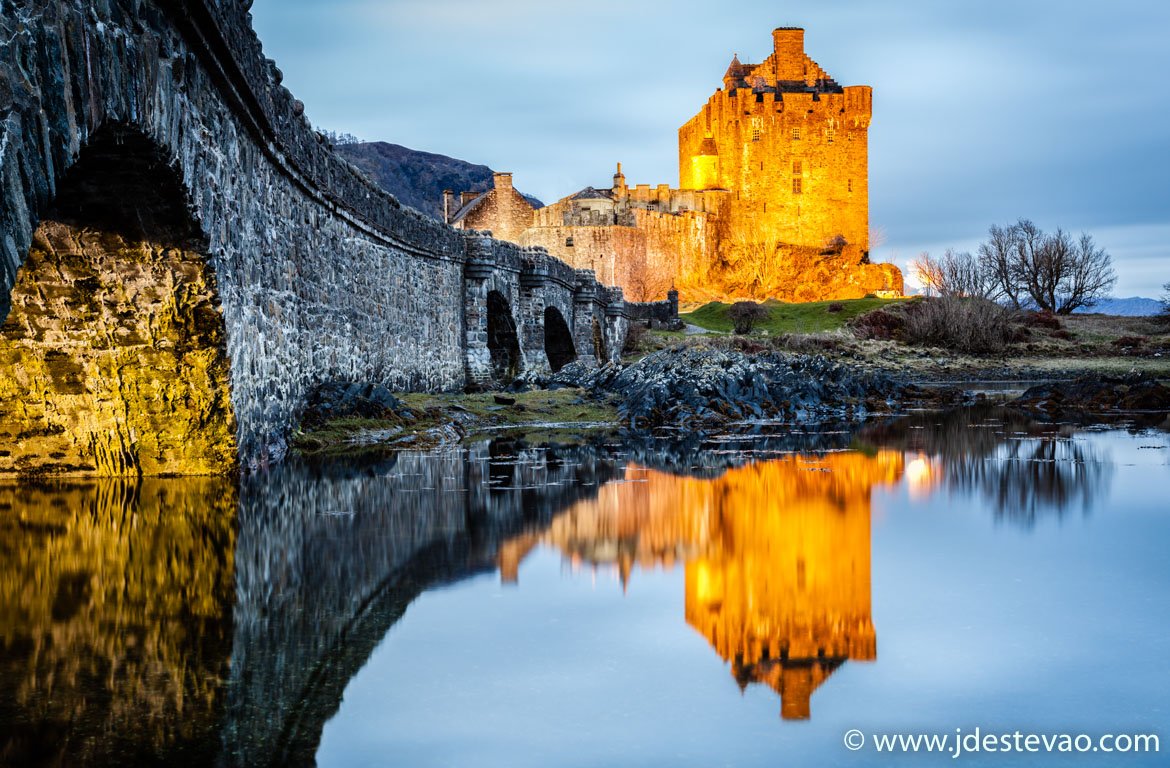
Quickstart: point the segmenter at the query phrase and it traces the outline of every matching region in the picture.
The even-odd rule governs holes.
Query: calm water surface
[[[1170,734],[1170,439],[1163,430],[1040,424],[993,410],[918,415],[852,429],[782,430],[772,436],[553,447],[499,440],[456,452],[284,467],[241,482],[186,479],[0,487],[0,764],[540,766],[1166,765]],[[1139,754],[885,754],[845,749],[844,734],[971,734],[1158,734],[1162,752]]]

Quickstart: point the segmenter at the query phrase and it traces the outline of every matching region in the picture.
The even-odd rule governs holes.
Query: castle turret
[[[738,58],[738,54],[733,54],[733,58],[726,71],[723,80],[725,90],[730,90],[736,87],[737,83],[744,77],[745,72],[745,68]]]
[[[615,196],[615,197],[626,193],[627,187],[626,178],[623,173],[621,164],[619,161],[617,164],[616,172],[613,177],[613,185],[612,190]]]
[[[720,188],[719,165],[719,154],[717,145],[712,135],[708,132],[700,145],[698,154],[691,158],[694,189],[705,190]]]

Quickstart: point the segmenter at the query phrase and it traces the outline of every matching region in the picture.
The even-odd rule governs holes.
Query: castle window
[[[566,238],[565,242],[565,246],[568,247],[573,247],[574,245],[574,241],[572,236]]]
[[[830,127],[826,129],[826,139],[827,143],[833,143],[835,138],[835,128]]]
[[[758,129],[753,129],[752,134],[752,142],[756,142],[760,141],[761,131]]]
[[[793,194],[802,194],[802,180],[800,177],[792,178],[792,186]]]
[[[854,180],[850,179],[847,182],[847,188],[849,192],[853,192],[853,181]]]
[[[792,161],[792,173],[794,176],[798,176],[802,174],[802,161],[798,159]]]
[[[801,137],[801,131],[799,127],[793,127],[791,130],[791,138],[794,140],[799,140]]]

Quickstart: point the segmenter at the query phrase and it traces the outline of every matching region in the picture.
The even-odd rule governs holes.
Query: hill
[[[446,189],[457,191],[485,191],[491,187],[493,170],[485,165],[480,165],[438,154],[424,152],[385,142],[338,144],[335,151],[358,168],[382,188],[396,196],[400,202],[436,219],[442,219],[441,193]],[[537,207],[544,206],[538,199],[526,196]]]
[[[1141,317],[1154,316],[1160,314],[1162,310],[1162,304],[1159,300],[1141,297],[1130,297],[1128,298],[1112,298],[1104,299],[1093,307],[1076,310],[1075,314],[1099,314],[1126,317]]]

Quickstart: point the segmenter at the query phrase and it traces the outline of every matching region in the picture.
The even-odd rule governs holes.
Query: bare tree
[[[991,288],[990,298],[1009,305],[1016,310],[1021,307],[1017,263],[1018,250],[1016,246],[1018,225],[1003,227],[992,225],[989,229],[989,239],[980,245],[977,252]]]
[[[1089,234],[1082,233],[1079,239],[1074,242],[1063,271],[1056,295],[1060,301],[1054,310],[1059,314],[1068,314],[1082,307],[1091,307],[1107,296],[1117,281],[1117,276],[1112,267],[1111,257],[1103,248],[1099,248]]]
[[[628,299],[637,302],[649,302],[663,298],[672,286],[670,275],[664,271],[656,271],[652,269],[645,254],[637,254],[628,263],[628,269],[625,284]]]
[[[1067,315],[1080,307],[1090,307],[1106,296],[1117,280],[1108,252],[1096,246],[1090,235],[1082,234],[1078,240],[1062,230],[1047,235],[1030,220],[1023,219],[1008,227],[992,226],[989,230],[989,239],[979,246],[979,263],[988,297],[1019,309],[1027,299],[1039,309]]]
[[[992,278],[983,262],[968,252],[957,252],[948,248],[942,257],[937,259],[924,252],[911,265],[929,294],[935,292],[942,296],[989,298],[994,291]]]
[[[781,241],[774,227],[760,226],[753,232],[737,231],[732,234],[730,253],[725,256],[727,287],[751,296],[766,296],[775,289],[780,265],[780,251]]]
[[[1164,294],[1161,298],[1162,306],[1162,317],[1165,319],[1170,320],[1170,282],[1168,282],[1163,285]]]

